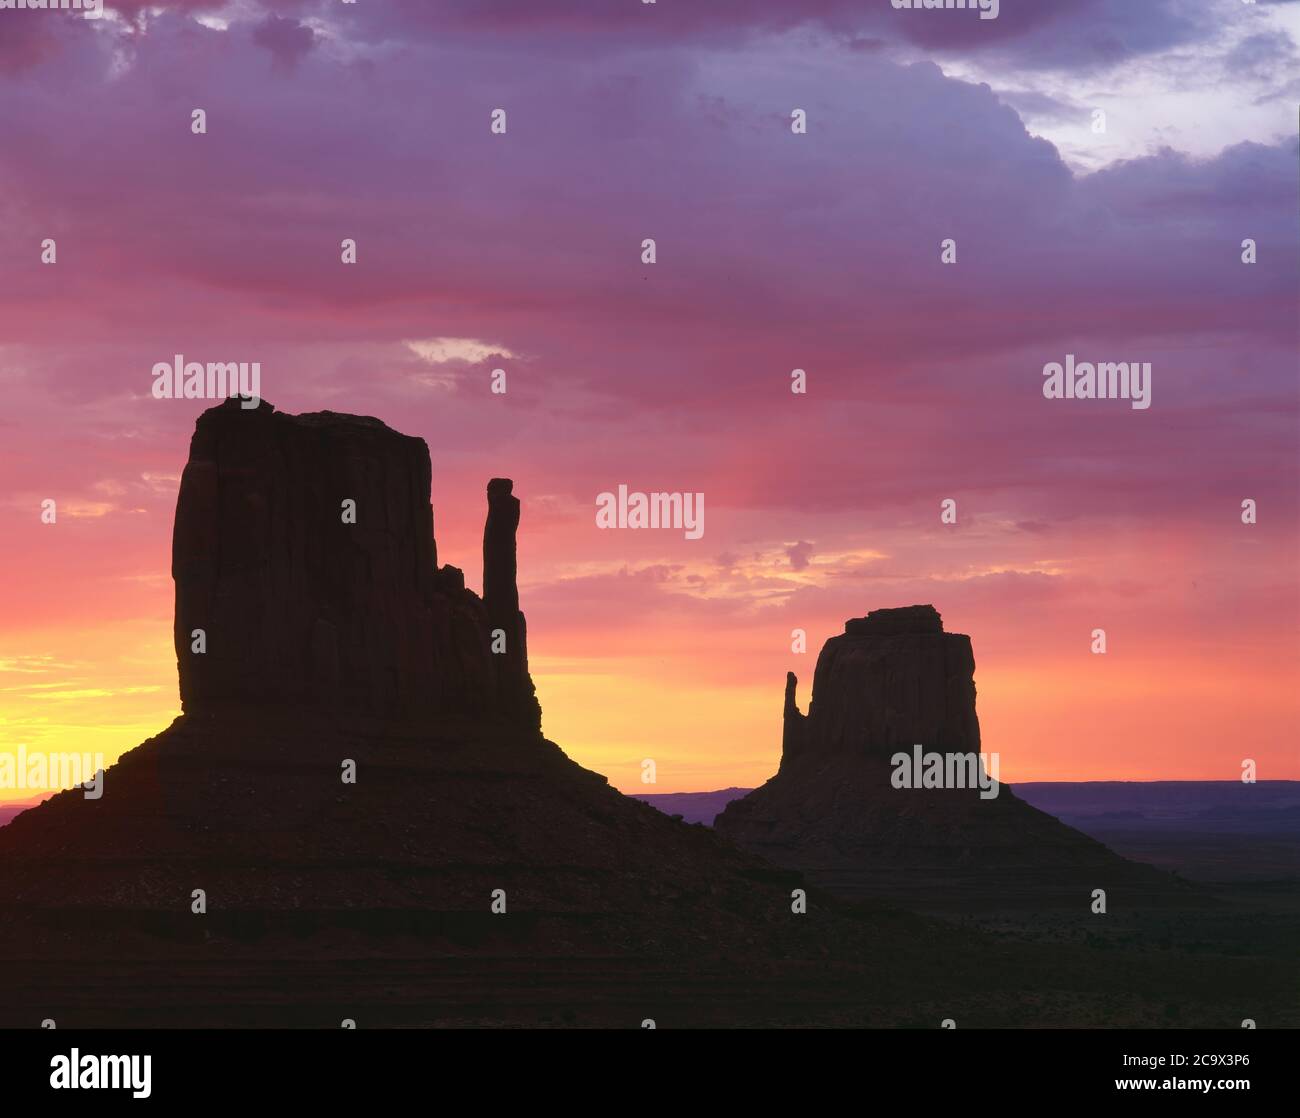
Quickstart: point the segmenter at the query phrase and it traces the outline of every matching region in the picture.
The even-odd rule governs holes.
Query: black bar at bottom
[[[730,1108],[744,1095],[759,1094],[766,1108],[787,1094],[812,1106],[830,1090],[843,1089],[864,1100],[903,1096],[923,1101],[1020,1100],[1032,1104],[1085,1100],[1189,1101],[1200,1097],[1248,1114],[1252,1105],[1295,1098],[1295,1033],[1291,1031],[962,1031],[691,1031],[644,1028],[637,1039],[611,1031],[490,1031],[333,1029],[314,1031],[104,1031],[38,1029],[0,1032],[0,1071],[6,1104],[72,1102],[92,1108],[105,1101],[193,1105],[273,1101],[370,1106],[405,1096],[449,1103],[464,1090],[494,1104],[514,1096],[535,1103],[548,1097],[614,1109],[634,1100],[694,1111],[713,1094]]]

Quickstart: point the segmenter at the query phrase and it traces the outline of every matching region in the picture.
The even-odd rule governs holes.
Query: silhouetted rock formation
[[[943,632],[940,616],[932,605],[871,611],[867,617],[847,621],[843,635],[828,639],[818,659],[804,737],[808,752],[826,755],[845,753],[883,757],[921,742],[928,750],[963,752],[980,750],[980,732],[975,710],[974,661],[969,636]]]
[[[399,434],[376,419],[325,412],[293,416],[277,412],[266,402],[249,412],[232,399],[200,416],[181,483],[173,542],[173,575],[176,585],[175,635],[182,703],[188,713],[243,703],[296,705],[385,716],[466,715],[509,718],[537,728],[540,717],[528,671],[515,579],[514,534],[520,510],[507,479],[491,482],[485,550],[485,603],[465,588],[460,570],[438,566],[429,494],[431,467],[424,441]],[[491,631],[506,629],[506,651],[492,654]]]
[[[846,634],[850,636],[891,636],[938,635],[943,633],[942,618],[932,604],[873,610],[866,617],[851,619],[845,625]]]
[[[1172,880],[1146,866],[1128,862],[1091,839],[1017,799],[1004,784],[993,798],[982,798],[977,787],[894,787],[892,758],[921,746],[926,753],[979,756],[982,746],[975,706],[974,661],[969,636],[945,632],[933,605],[877,610],[846,623],[844,634],[828,639],[818,658],[808,715],[801,714],[795,701],[796,677],[788,673],[785,693],[783,754],[777,775],[744,798],[730,802],[714,822],[717,830],[739,844],[782,865],[805,871],[811,879],[847,897],[876,896],[931,908],[953,903],[986,906],[1058,903],[1087,906],[1092,889],[1131,890],[1146,898],[1179,891]]]
[[[799,877],[746,856],[706,828],[686,826],[618,793],[541,737],[516,584],[515,534],[521,511],[509,480],[492,479],[484,544],[484,600],[467,590],[460,569],[435,564],[428,448],[370,418],[324,413],[294,416],[229,403],[201,415],[181,485],[175,530],[176,642],[185,714],[107,770],[102,800],[64,791],[0,829],[0,1024],[210,1024],[467,1023],[705,1023],[831,1021],[842,1015],[845,984],[864,992],[850,1019],[886,1022],[915,1012],[915,997],[882,996],[882,963],[865,960],[865,944],[886,940],[914,953],[915,917],[850,915],[826,897],[807,915],[792,915],[789,896]],[[946,987],[937,963],[920,957],[917,972]],[[194,630],[202,628],[206,651],[193,652]],[[192,910],[201,889],[207,911]]]
[[[1038,959],[1065,994],[1056,999],[1022,977],[1021,959],[1001,964],[975,936],[914,915],[852,907],[811,889],[806,913],[791,906],[801,876],[753,858],[705,827],[683,825],[615,791],[540,735],[515,586],[514,535],[520,509],[506,480],[490,483],[483,601],[466,589],[459,569],[435,565],[428,449],[369,418],[322,413],[297,417],[223,404],[200,417],[178,502],[175,549],[177,648],[186,713],[106,771],[101,800],[66,790],[0,828],[0,1025],[34,1027],[47,1016],[65,1027],[296,1025],[572,1024],[621,1025],[925,1024],[955,1015],[966,1025],[1152,1023],[1167,1000],[1167,989],[1116,1018],[1117,993],[1131,990],[1131,970]],[[1181,1020],[1208,1025],[1225,1017],[1217,1006]],[[205,629],[207,652],[190,652],[193,629]],[[492,629],[504,631],[507,653],[491,653]],[[1236,992],[1248,987],[1229,966],[1222,981]],[[356,523],[343,521],[343,501],[355,501]],[[1253,993],[1233,1013],[1260,1012]],[[998,1003],[987,992],[1000,981],[1007,992]]]
[[[540,710],[527,666],[526,622],[518,607],[516,534],[520,517],[520,502],[512,493],[512,481],[496,477],[489,482],[487,491],[489,508],[484,537],[484,604],[495,643],[499,638],[505,645],[503,652],[495,655],[497,701],[512,716],[534,724],[540,724]]]
[[[783,721],[782,755],[781,764],[802,754],[805,745],[806,719],[797,706],[797,678],[794,672],[787,672]]]

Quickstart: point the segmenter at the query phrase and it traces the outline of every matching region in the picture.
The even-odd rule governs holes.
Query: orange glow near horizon
[[[985,750],[999,752],[1003,780],[1239,780],[1241,759],[1256,759],[1259,779],[1300,779],[1292,736],[1285,730],[1295,719],[1295,699],[1287,688],[1288,668],[1249,678],[1224,673],[1223,664],[1186,658],[1173,674],[1166,653],[1149,662],[1102,657],[995,662],[980,656],[976,638],[978,707]],[[602,774],[624,793],[686,792],[757,786],[773,774],[779,761],[784,663],[800,676],[800,708],[807,709],[815,653],[764,655],[732,666],[718,679],[716,648],[702,648],[694,655],[634,655],[624,650],[598,657],[533,655],[533,672],[543,707],[543,731],[579,763]],[[157,616],[105,629],[38,631],[0,642],[0,752],[102,753],[107,763],[164,729],[180,711],[168,620]],[[30,801],[39,792],[0,788],[0,802]],[[656,783],[641,783],[644,759],[655,761]],[[1237,733],[1226,750],[1216,727],[1232,725]]]

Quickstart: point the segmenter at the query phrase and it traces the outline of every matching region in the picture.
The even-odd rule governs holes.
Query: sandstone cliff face
[[[891,758],[920,744],[926,753],[979,754],[982,746],[975,706],[974,659],[969,636],[944,632],[939,613],[930,605],[878,610],[846,623],[844,634],[828,639],[818,658],[808,714],[799,711],[794,673],[787,674],[782,757],[777,775],[744,798],[731,802],[715,821],[715,828],[734,842],[849,898],[878,897],[926,907],[1085,904],[1092,889],[1134,890],[1141,899],[1179,891],[1165,875],[1123,859],[1095,841],[1022,802],[1003,784],[994,798],[982,798],[977,788],[895,788]]]
[[[514,575],[518,504],[506,479],[491,482],[484,559],[488,604],[466,589],[459,569],[438,566],[429,494],[432,470],[424,441],[396,433],[377,419],[324,412],[294,416],[278,413],[268,402],[246,411],[232,399],[199,418],[180,487],[173,542],[173,575],[176,586],[175,638],[183,708],[190,713],[236,704],[284,704],[402,718],[455,714],[506,718],[536,727],[540,717],[528,671]],[[507,629],[505,654],[493,654],[490,635],[497,626]]]
[[[974,660],[969,636],[944,633],[938,612],[929,605],[872,611],[867,617],[847,621],[844,634],[827,640],[819,657],[814,676],[812,701],[801,738],[805,752],[819,754],[849,753],[886,758],[919,742],[931,750],[979,751],[980,735],[975,709]]]

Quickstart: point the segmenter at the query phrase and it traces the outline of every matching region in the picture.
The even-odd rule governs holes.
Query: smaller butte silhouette
[[[930,604],[872,611],[846,623],[844,634],[828,639],[818,658],[808,714],[798,710],[795,674],[787,674],[782,755],[778,773],[758,789],[728,804],[713,824],[720,833],[777,864],[803,870],[810,880],[845,898],[884,898],[921,909],[1063,906],[1086,909],[1094,889],[1142,905],[1186,896],[1187,888],[1165,872],[1124,859],[1096,841],[1023,802],[1003,783],[992,796],[967,779],[965,787],[896,787],[894,756],[917,753],[978,758],[982,749],[974,683],[975,664],[969,636],[944,632],[939,612]]]

